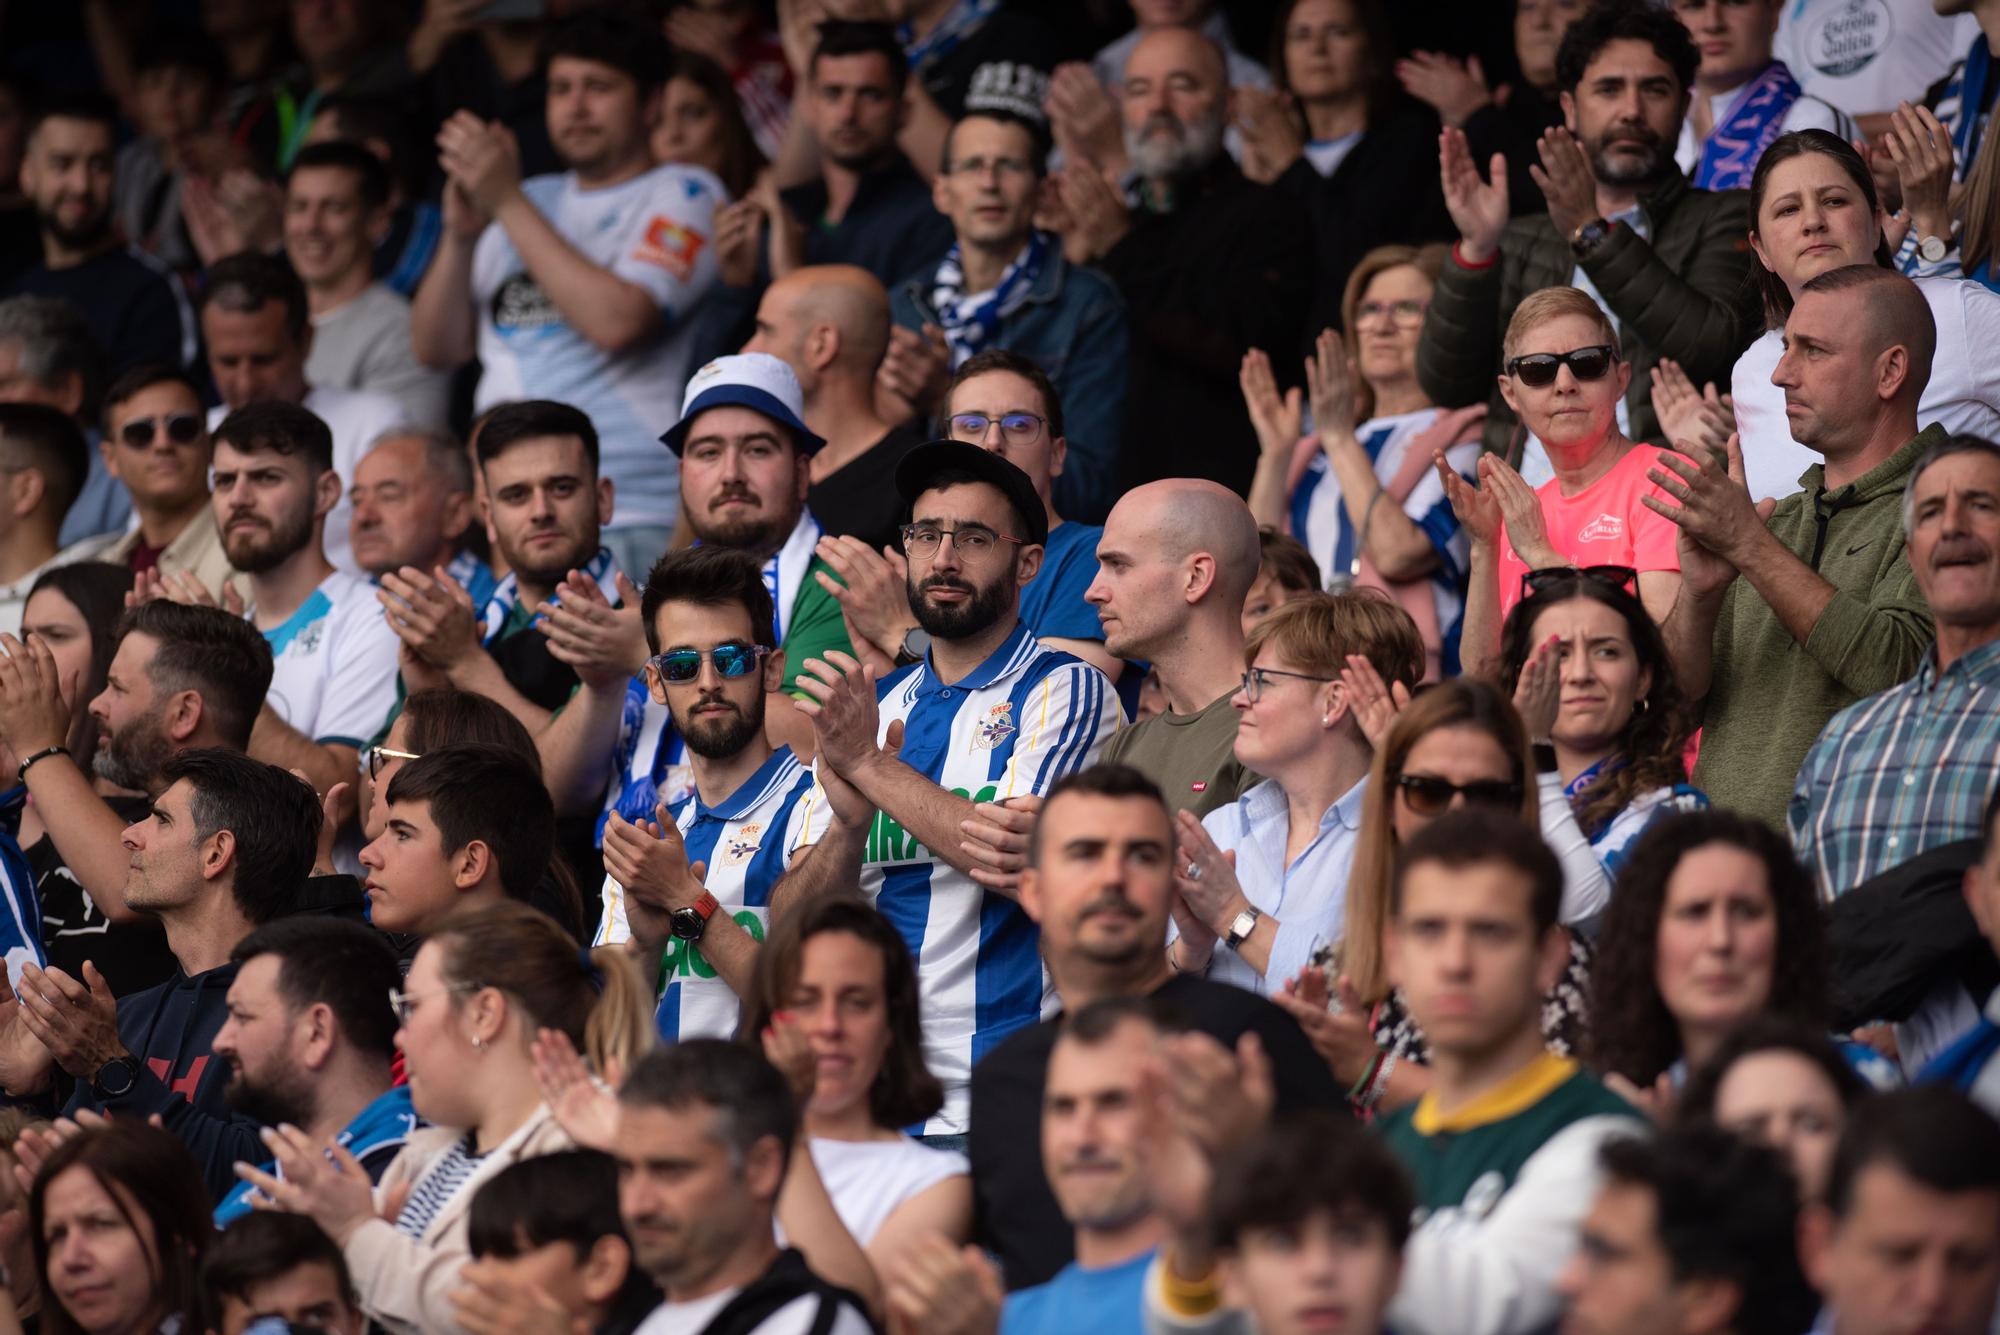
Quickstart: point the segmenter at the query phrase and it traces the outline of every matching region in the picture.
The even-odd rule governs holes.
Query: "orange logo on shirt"
[[[684,281],[689,278],[700,251],[706,243],[706,237],[695,231],[666,217],[654,217],[648,223],[633,258],[642,262],[658,265]]]

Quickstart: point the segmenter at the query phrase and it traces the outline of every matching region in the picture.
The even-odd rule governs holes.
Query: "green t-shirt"
[[[794,685],[807,658],[824,656],[831,649],[851,654],[853,650],[838,602],[814,577],[815,572],[823,572],[836,582],[841,582],[830,566],[815,556],[807,568],[786,620],[783,648],[785,652],[784,691],[801,698],[808,698]]]
[[[1130,765],[1159,785],[1170,809],[1191,811],[1198,817],[1235,800],[1262,780],[1236,760],[1233,749],[1238,727],[1232,691],[1193,715],[1163,714],[1119,731],[1106,743],[1100,762]]]

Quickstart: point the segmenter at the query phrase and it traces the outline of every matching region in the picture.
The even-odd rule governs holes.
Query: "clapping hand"
[[[388,625],[408,649],[433,667],[447,673],[480,647],[481,626],[470,595],[441,565],[429,574],[407,565],[400,570],[383,573],[376,594]]]
[[[1354,372],[1340,335],[1332,329],[1323,329],[1316,339],[1315,355],[1305,361],[1307,389],[1314,427],[1322,442],[1352,437],[1355,425],[1354,398]]]
[[[1005,1297],[997,1268],[976,1245],[960,1246],[939,1232],[914,1235],[898,1253],[896,1265],[884,1274],[885,1298],[889,1310],[891,1335],[995,1335]]]
[[[1601,215],[1596,200],[1596,179],[1588,155],[1574,134],[1565,127],[1557,126],[1545,132],[1538,142],[1539,164],[1529,165],[1529,174],[1546,199],[1549,218],[1558,235],[1568,242],[1584,224]]]
[[[1738,434],[1730,433],[1722,460],[1711,455],[1698,459],[1668,451],[1659,451],[1656,467],[1648,470],[1647,477],[1679,505],[1669,504],[1650,494],[1640,497],[1642,504],[1679,525],[1682,535],[1721,563],[1697,561],[1693,572],[1683,559],[1682,578],[1696,594],[1718,591],[1733,578],[1750,544],[1769,537],[1765,525],[1776,501],[1753,502],[1744,479],[1744,468]]]
[[[1512,700],[1531,741],[1541,743],[1549,741],[1558,716],[1562,677],[1560,635],[1552,635],[1536,645],[1521,668]]]
[[[1712,382],[1697,390],[1678,362],[1663,358],[1651,369],[1651,401],[1664,433],[1675,446],[1693,454],[1697,448],[1719,453],[1725,452],[1728,437],[1735,429],[1733,403],[1729,395],[1719,393]]]
[[[237,1176],[257,1189],[252,1202],[259,1208],[278,1209],[310,1217],[339,1245],[344,1246],[357,1228],[377,1216],[370,1179],[355,1154],[335,1141],[320,1147],[298,1127],[286,1124],[262,1130],[262,1140],[273,1156],[275,1172],[241,1162],[234,1165]]]
[[[1411,96],[1431,106],[1445,125],[1462,129],[1472,115],[1484,107],[1508,101],[1511,90],[1507,85],[1490,93],[1482,66],[1476,54],[1463,61],[1439,52],[1413,51],[1409,57],[1396,63],[1395,72],[1405,91]]]
[[[616,575],[621,604],[615,607],[588,571],[574,570],[556,587],[555,599],[540,606],[534,627],[548,639],[550,654],[573,668],[586,685],[602,686],[619,682],[639,673],[646,661],[645,631],[641,621],[639,592],[622,570]]]
[[[69,700],[77,692],[74,675],[66,685],[59,681],[59,671],[51,650],[39,635],[30,635],[25,645],[7,633],[0,636],[0,688],[0,737],[17,762],[65,742],[69,735],[73,712]]]
[[[625,891],[627,918],[635,939],[648,949],[662,948],[671,934],[671,913],[694,905],[705,892],[706,867],[702,861],[690,862],[681,833],[664,802],[656,808],[657,821],[628,822],[615,810],[607,816],[603,845],[605,868]]]
[[[617,1133],[617,1101],[615,1091],[620,1073],[613,1070],[605,1080],[592,1074],[566,1034],[557,1029],[541,1028],[530,1046],[536,1081],[560,1127],[581,1147],[609,1152],[615,1150]]]
[[[1891,123],[1882,135],[1882,148],[1896,168],[1904,210],[1919,236],[1937,236],[1950,243],[1952,237],[1954,157],[1951,135],[1928,107],[1902,102],[1891,114]]]
[[[1377,1044],[1369,1023],[1369,1013],[1345,976],[1340,979],[1337,994],[1330,993],[1324,972],[1311,965],[1269,998],[1294,1017],[1318,1054],[1325,1060],[1339,1084],[1351,1086],[1361,1078],[1378,1053]]]
[[[1398,714],[1411,700],[1410,689],[1402,682],[1386,683],[1374,665],[1364,654],[1348,654],[1339,679],[1347,697],[1349,708],[1371,749],[1380,749]]]
[[[1468,263],[1483,264],[1497,251],[1509,216],[1509,192],[1505,156],[1497,153],[1490,158],[1488,179],[1482,180],[1463,131],[1447,126],[1440,135],[1441,182],[1447,209],[1460,234],[1459,256]]]
[[[1042,805],[1042,797],[1031,794],[995,802],[976,802],[973,816],[961,822],[961,851],[976,864],[968,873],[977,884],[1012,896],[1017,895],[1020,877],[1027,864],[1027,849],[1034,824]]]
[[[1252,348],[1244,354],[1239,369],[1239,386],[1263,455],[1288,459],[1302,432],[1303,412],[1303,392],[1295,386],[1280,395],[1268,355],[1261,349]]]

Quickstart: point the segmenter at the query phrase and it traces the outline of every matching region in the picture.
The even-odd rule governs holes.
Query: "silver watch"
[[[1226,944],[1233,950],[1239,948],[1242,943],[1255,929],[1262,916],[1259,910],[1254,907],[1247,907],[1232,920],[1225,938]]]
[[[1933,235],[1921,237],[1916,248],[1917,254],[1924,262],[1934,264],[1943,261],[1949,252],[1949,245],[1945,238]]]

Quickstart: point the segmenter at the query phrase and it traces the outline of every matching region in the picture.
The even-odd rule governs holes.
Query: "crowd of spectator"
[[[0,9],[0,1335],[1073,1335],[1989,1335],[2000,1330],[2000,272],[2000,0],[144,0]]]

